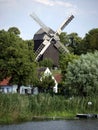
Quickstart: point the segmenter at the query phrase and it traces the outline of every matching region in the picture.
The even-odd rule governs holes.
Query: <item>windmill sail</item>
[[[58,41],[53,45],[62,53],[69,53],[69,50],[59,41]]]
[[[35,13],[33,13],[29,15],[42,27],[42,28],[48,35],[49,33],[50,29],[43,23]]]
[[[56,33],[60,35],[62,31],[71,21],[74,17],[73,15],[72,15],[68,17],[67,20],[64,21],[61,25],[56,32]]]
[[[44,40],[43,42],[36,51],[35,54],[37,55],[35,61],[38,61],[43,54],[50,45],[52,43],[50,41]]]
[[[55,32],[44,24],[38,17],[35,13],[34,13],[30,15],[42,28],[42,30],[46,33],[43,39],[42,38],[43,41],[40,45],[35,52],[36,56],[36,57],[35,61],[39,61],[39,60],[44,53],[50,45],[51,44],[53,44],[55,48],[56,48],[60,51],[58,52],[65,53],[69,53],[69,50],[61,43],[58,35],[60,35],[62,31],[71,21],[74,17],[73,15],[70,16],[66,19],[68,20],[65,20],[57,30],[56,32]],[[48,40],[47,37],[46,36],[48,36]]]

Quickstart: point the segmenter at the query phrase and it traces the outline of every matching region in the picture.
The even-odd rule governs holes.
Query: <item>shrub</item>
[[[65,72],[66,79],[64,81],[65,85],[67,90],[69,90],[70,94],[84,96],[90,96],[98,93],[98,53],[97,51],[93,54],[94,53],[89,53],[85,55],[81,55],[80,58],[81,59],[75,60],[74,59],[73,63],[69,63],[68,68],[67,66],[66,73]]]

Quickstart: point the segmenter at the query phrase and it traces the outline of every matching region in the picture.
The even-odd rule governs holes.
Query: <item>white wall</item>
[[[44,76],[48,76],[51,75],[53,80],[54,80],[55,84],[55,87],[54,85],[53,90],[56,94],[58,91],[58,84],[56,80],[49,69],[50,68],[46,68],[45,73],[44,71]]]

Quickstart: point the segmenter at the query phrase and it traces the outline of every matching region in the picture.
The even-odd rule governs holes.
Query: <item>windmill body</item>
[[[51,59],[53,62],[54,66],[58,66],[59,58],[59,53],[60,53],[56,47],[52,44],[49,45],[49,46],[43,54],[44,55],[40,55],[42,56],[37,60],[40,61],[47,58],[47,59]],[[49,41],[50,39],[47,35],[43,30],[42,28],[35,34],[33,40],[34,38],[34,51],[37,52],[37,49],[41,46],[44,41],[45,40]]]
[[[48,27],[34,14],[33,14],[31,15],[30,15],[42,28],[39,30],[37,32],[34,36],[34,48],[36,56],[36,60],[35,58],[36,61],[40,61],[46,58],[52,59],[54,66],[58,66],[59,62],[58,64],[59,60],[59,53],[69,53],[69,51],[60,41],[59,36],[64,28],[66,28],[64,27],[68,25],[67,24],[75,17],[72,15],[66,20],[65,20],[57,30],[56,32],[52,30],[52,29]]]

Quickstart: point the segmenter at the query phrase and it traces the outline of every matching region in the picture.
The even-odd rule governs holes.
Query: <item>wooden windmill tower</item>
[[[30,15],[41,27],[41,29],[35,34],[33,40],[34,38],[34,48],[36,56],[36,60],[35,58],[36,61],[40,61],[46,58],[52,59],[54,66],[58,66],[59,57],[59,53],[68,53],[69,51],[60,41],[59,36],[64,28],[69,24],[74,17],[73,15],[69,16],[61,25],[57,30],[56,32],[54,31],[50,28],[45,25],[38,17],[35,13],[34,13]]]

